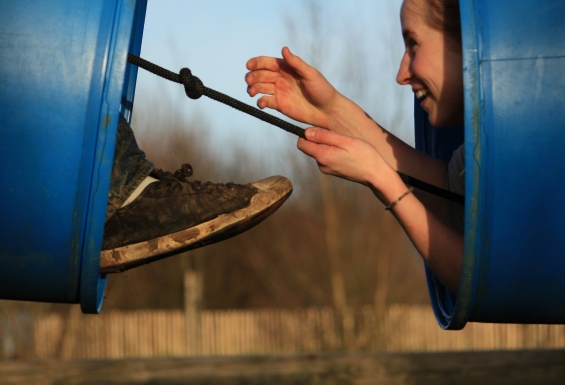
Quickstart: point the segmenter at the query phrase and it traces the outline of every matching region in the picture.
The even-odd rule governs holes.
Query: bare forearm
[[[377,178],[369,182],[379,198],[386,206],[406,192],[407,187],[393,170],[400,171],[437,186],[443,188],[446,174],[447,165],[414,149],[384,129],[353,102],[343,96],[332,111],[330,131],[345,132],[351,136],[360,137],[374,146],[390,166],[389,170],[381,169],[376,172]],[[426,193],[416,192],[405,197],[390,210],[403,228],[421,255],[443,283],[454,293],[458,291],[463,253],[463,236],[455,231],[447,225],[446,205],[444,200]]]
[[[375,147],[390,166],[394,169],[441,188],[444,188],[447,164],[424,154],[408,145],[386,130],[376,122],[356,104],[339,93],[338,99],[326,114],[327,128],[332,131],[360,138],[370,143]],[[445,201],[433,195],[418,190],[414,193],[426,207],[442,220],[447,221],[447,215]]]
[[[457,291],[461,266],[463,243],[462,237],[431,213],[414,194],[410,194],[407,187],[402,181],[396,171],[371,144],[361,139],[334,133],[328,130],[317,128],[308,128],[305,133],[305,139],[299,139],[297,146],[304,153],[315,158],[321,171],[325,173],[348,179],[371,187],[376,196],[389,207],[420,253],[444,283],[453,291]]]
[[[463,236],[452,229],[443,222],[429,210],[422,203],[414,194],[408,194],[390,210],[403,228],[421,255],[438,277],[453,293],[457,293],[461,271],[463,251]],[[376,194],[383,203],[390,205],[408,189],[400,179],[391,175],[389,183]]]

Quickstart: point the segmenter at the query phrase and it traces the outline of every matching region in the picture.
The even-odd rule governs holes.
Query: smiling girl
[[[401,141],[369,117],[359,106],[339,93],[320,73],[285,47],[282,51],[283,58],[259,57],[248,60],[247,67],[250,71],[246,76],[249,95],[265,94],[257,102],[259,107],[275,109],[293,119],[315,126],[306,130],[306,139],[299,139],[297,148],[317,160],[321,172],[344,178],[368,186],[400,223],[419,252],[436,275],[451,292],[456,293],[459,285],[463,251],[462,219],[463,207],[459,208],[460,221],[449,221],[453,216],[444,200],[422,192],[415,194],[401,180],[396,171],[403,172],[428,183],[460,193],[464,192],[463,148],[456,151],[449,165],[420,152]],[[430,121],[436,128],[463,123],[464,116],[461,37],[458,0],[404,0],[401,10],[401,22],[405,48],[396,79],[399,84],[411,86],[423,109],[428,112]]]

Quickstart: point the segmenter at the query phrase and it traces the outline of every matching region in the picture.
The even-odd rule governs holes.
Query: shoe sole
[[[227,239],[239,234],[255,226],[276,211],[292,193],[293,188],[289,179],[281,176],[273,176],[250,184],[260,190],[251,199],[249,206],[217,217],[209,221],[185,230],[142,242],[108,250],[102,250],[100,260],[100,273],[117,273],[183,252],[191,250]]]

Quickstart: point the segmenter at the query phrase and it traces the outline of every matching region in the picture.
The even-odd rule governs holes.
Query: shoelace
[[[208,181],[203,184],[201,181],[197,180],[191,181],[186,178],[193,176],[193,169],[191,165],[185,162],[181,167],[173,173],[159,169],[154,169],[152,174],[160,180],[157,186],[157,190],[170,189],[174,190],[178,188],[182,188],[184,184],[191,186],[195,190],[201,190],[204,188],[208,188],[215,185],[217,189],[221,190],[227,187],[228,189],[233,190],[235,189],[235,185],[232,181],[225,184],[221,183],[213,183]]]

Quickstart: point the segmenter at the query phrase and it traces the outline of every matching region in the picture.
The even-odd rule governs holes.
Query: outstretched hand
[[[306,63],[299,57],[291,53],[291,51],[285,46],[282,51],[283,59],[263,56],[250,59],[246,66],[249,71],[246,75],[245,79],[248,86],[248,94],[253,97],[258,94],[264,94],[257,102],[258,107],[262,109],[269,107],[276,110],[295,120],[321,127],[328,128],[330,121],[330,114],[340,95],[337,91],[324,77],[320,72]]]
[[[343,135],[319,128],[307,128],[305,132],[306,139],[299,138],[297,148],[315,159],[321,172],[336,176],[366,185],[378,190],[390,179],[391,175],[396,176],[396,173],[384,159],[375,147],[361,139]]]

